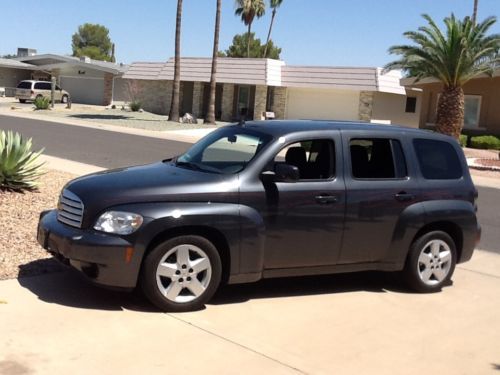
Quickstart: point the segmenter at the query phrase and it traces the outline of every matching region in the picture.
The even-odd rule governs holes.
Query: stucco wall
[[[289,87],[287,90],[287,100],[285,118],[290,119],[312,119],[335,120],[358,120],[359,95],[359,91],[349,90],[325,89],[314,89]]]
[[[30,80],[31,71],[22,69],[2,68],[0,66],[0,87],[15,88],[20,81],[25,80]]]
[[[467,95],[481,95],[481,103],[479,123],[479,127],[484,133],[500,134],[500,77],[495,77],[491,78],[482,78],[469,81],[464,87],[464,93]],[[442,85],[438,83],[419,85],[423,89],[422,98],[422,104],[420,122],[420,127],[424,127],[428,124],[434,124],[436,119],[437,102],[438,96],[442,89]]]
[[[390,124],[406,126],[416,128],[419,126],[419,117],[422,100],[420,93],[421,92],[411,91],[406,96],[402,95],[378,92],[374,92],[374,97],[371,120],[373,122],[390,122]],[[405,110],[407,97],[417,97],[415,113],[406,113]]]

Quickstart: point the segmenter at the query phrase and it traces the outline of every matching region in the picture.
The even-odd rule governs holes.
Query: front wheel
[[[65,104],[68,103],[68,95],[64,94],[66,95],[63,95],[61,99],[61,103]]]
[[[22,103],[26,103],[26,99],[19,99],[19,102]]]
[[[216,291],[220,283],[222,271],[221,259],[217,250],[211,242],[201,236],[188,235],[173,238],[158,245],[148,254],[144,262],[141,277],[141,286],[144,293],[151,302],[163,311],[178,312],[197,310],[203,307]]]
[[[415,240],[411,247],[405,267],[404,272],[404,276],[409,286],[416,291],[421,292],[432,292],[439,291],[452,277],[455,267],[457,257],[455,244],[453,240],[447,233],[440,231],[433,231],[425,234]]]

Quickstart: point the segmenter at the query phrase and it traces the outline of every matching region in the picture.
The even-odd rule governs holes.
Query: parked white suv
[[[51,98],[51,82],[46,81],[24,80],[19,83],[17,87],[15,96],[21,103],[25,103],[27,101],[33,101],[37,98],[42,97]],[[63,103],[67,103],[69,98],[69,93],[56,85],[55,96],[55,102],[59,101]]]

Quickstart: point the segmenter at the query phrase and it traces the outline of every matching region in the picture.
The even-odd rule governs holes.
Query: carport
[[[74,103],[98,105],[108,105],[112,103],[114,97],[125,97],[124,93],[115,91],[125,91],[124,85],[115,85],[115,80],[119,80],[128,67],[125,65],[102,61],[94,60],[87,57],[82,57],[64,56],[52,54],[42,54],[38,55],[21,57],[14,60],[17,63],[22,64],[31,70],[31,75],[22,79],[36,79],[49,80],[51,75],[56,77],[58,84],[64,89],[69,92],[71,99]],[[18,79],[14,86],[17,85]]]

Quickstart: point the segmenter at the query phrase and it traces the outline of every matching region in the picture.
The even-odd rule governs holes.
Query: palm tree
[[[478,0],[474,0],[473,12],[472,17],[472,21],[474,25],[476,24],[477,16],[478,4]]]
[[[182,0],[177,0],[176,30],[175,35],[175,47],[174,70],[174,78],[173,85],[172,98],[169,115],[169,121],[179,122],[179,108],[180,86],[180,44],[181,30],[182,8]]]
[[[400,45],[391,47],[388,52],[402,56],[399,60],[390,63],[385,66],[385,70],[396,69],[402,69],[410,77],[414,77],[416,82],[424,78],[433,78],[441,82],[443,86],[442,92],[438,100],[436,127],[437,131],[458,138],[462,129],[464,117],[464,98],[463,85],[469,80],[482,74],[492,75],[494,67],[500,60],[498,53],[500,46],[500,34],[487,35],[488,30],[496,21],[496,17],[489,17],[475,26],[468,16],[463,21],[457,20],[453,14],[443,20],[447,30],[443,33],[429,15],[422,15],[429,25],[420,27],[417,31],[404,32],[404,36],[413,41],[415,45]]]
[[[250,55],[250,39],[251,27],[255,17],[259,18],[263,16],[265,12],[265,5],[264,0],[236,0],[236,7],[235,14],[242,17],[240,18],[248,28],[247,35],[247,57],[251,56]]]
[[[221,5],[221,0],[216,0],[216,15],[214,37],[213,51],[211,72],[210,87],[210,91],[208,109],[204,122],[206,124],[215,124],[215,107],[216,85],[216,79],[217,63],[218,51],[219,37],[220,27]]]
[[[265,47],[263,57],[266,58],[267,56],[267,51],[269,43],[273,25],[275,17],[277,10],[280,6],[282,4],[283,0],[270,0],[270,6],[273,10],[272,11],[272,15],[268,33]]]

